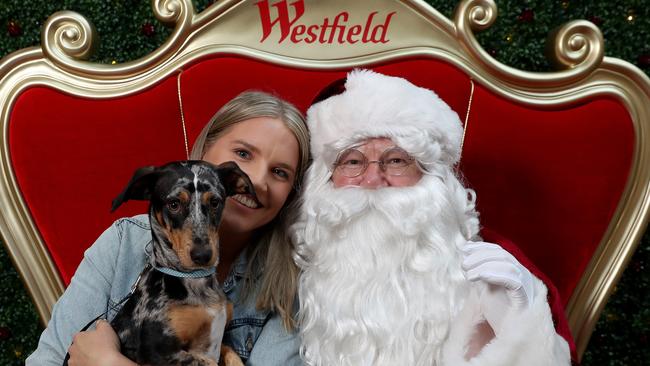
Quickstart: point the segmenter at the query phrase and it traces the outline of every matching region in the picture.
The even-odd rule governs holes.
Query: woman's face
[[[299,155],[299,145],[295,136],[281,120],[267,117],[259,117],[240,122],[226,129],[223,133],[204,154],[203,160],[216,164],[232,161],[236,162],[252,181],[258,200],[262,205],[258,208],[250,208],[241,202],[240,196],[231,197],[227,199],[222,221],[228,231],[243,234],[250,233],[271,221],[278,213],[283,206],[293,186],[298,165]]]

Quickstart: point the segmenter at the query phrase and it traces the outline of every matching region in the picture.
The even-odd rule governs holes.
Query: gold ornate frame
[[[280,39],[278,32],[270,33],[268,42],[261,42],[260,15],[255,0],[223,0],[197,15],[190,0],[152,0],[154,15],[161,21],[174,27],[171,36],[159,49],[141,59],[117,65],[94,64],[86,61],[98,36],[88,21],[78,14],[67,11],[57,12],[49,18],[43,28],[41,45],[16,52],[0,60],[0,122],[2,129],[0,200],[0,231],[8,250],[30,293],[43,322],[48,320],[53,305],[65,288],[18,189],[9,154],[8,142],[8,123],[16,97],[30,86],[45,85],[73,95],[94,98],[108,98],[129,95],[146,89],[202,56],[222,53],[243,55],[282,65],[319,69],[345,68],[424,55],[449,62],[500,97],[538,108],[556,108],[575,104],[588,97],[607,96],[617,100],[627,108],[633,122],[636,136],[632,168],[623,196],[605,235],[568,304],[567,315],[580,355],[584,351],[597,318],[643,234],[648,219],[650,171],[650,150],[645,147],[650,141],[650,79],[638,69],[625,61],[604,56],[604,43],[599,28],[586,21],[571,21],[553,33],[549,43],[550,57],[563,70],[549,73],[535,73],[518,70],[495,61],[476,41],[474,33],[490,27],[496,19],[497,9],[493,0],[463,0],[458,6],[453,19],[449,20],[421,0],[372,0],[351,2],[346,0],[301,0],[283,3],[289,10],[301,1],[307,10],[300,20],[306,24],[317,24],[326,15],[336,16],[336,9],[346,9],[349,24],[362,24],[371,9],[385,16],[393,11],[401,15],[392,19],[390,42],[321,45],[316,42],[298,47]],[[283,1],[271,0],[274,7]]]

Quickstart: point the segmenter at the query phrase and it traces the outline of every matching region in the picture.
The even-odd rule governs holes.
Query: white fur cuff
[[[501,330],[477,355],[469,360],[464,358],[469,340],[477,324],[483,320],[480,314],[480,306],[476,293],[470,298],[467,305],[454,324],[448,341],[443,350],[443,365],[448,366],[555,366],[570,366],[570,353],[568,343],[555,331],[549,306],[547,302],[547,289],[539,279],[535,278],[535,289],[536,297],[528,309],[506,317]]]

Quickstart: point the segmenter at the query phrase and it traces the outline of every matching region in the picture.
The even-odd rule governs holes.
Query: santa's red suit
[[[406,80],[362,70],[349,73],[343,94],[332,96],[312,106],[307,115],[312,141],[313,163],[307,175],[300,218],[292,228],[296,249],[296,261],[302,269],[299,287],[300,305],[299,315],[303,357],[310,366],[348,365],[352,366],[415,365],[455,366],[464,365],[570,365],[569,345],[555,330],[544,284],[500,246],[480,241],[474,193],[463,186],[452,169],[459,159],[462,127],[457,115],[430,90],[417,87]],[[419,182],[410,187],[389,187],[371,190],[358,187],[334,188],[330,179],[334,162],[339,151],[354,144],[376,137],[387,137],[415,158],[424,173]]]

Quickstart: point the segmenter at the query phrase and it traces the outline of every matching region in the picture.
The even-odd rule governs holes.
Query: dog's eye
[[[211,208],[218,208],[220,205],[220,200],[216,198],[211,198],[209,203]]]
[[[178,212],[180,209],[180,202],[177,200],[172,200],[167,203],[167,208],[172,212]]]

